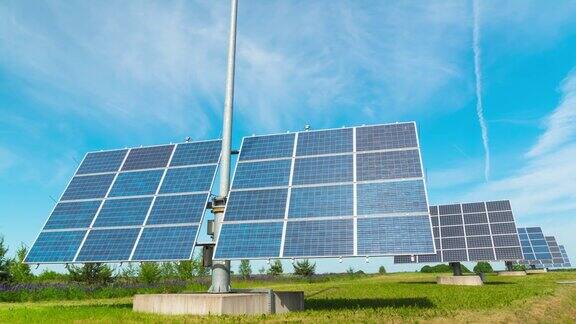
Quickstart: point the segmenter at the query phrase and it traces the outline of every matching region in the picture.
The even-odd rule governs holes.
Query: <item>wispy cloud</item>
[[[490,173],[490,153],[488,133],[488,128],[484,116],[484,110],[482,98],[482,83],[481,60],[480,37],[480,5],[478,0],[473,0],[473,44],[474,62],[475,82],[476,104],[476,110],[481,130],[481,134],[485,157],[484,176],[486,181],[488,181]]]
[[[576,139],[576,68],[565,78],[560,87],[561,91],[561,99],[559,105],[549,117],[547,117],[544,124],[546,129],[543,135],[539,138],[537,143],[527,154],[528,157],[536,157],[556,149],[562,145]]]

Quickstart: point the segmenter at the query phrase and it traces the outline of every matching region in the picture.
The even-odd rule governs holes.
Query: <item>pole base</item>
[[[483,282],[480,276],[470,276],[466,275],[468,276],[441,276],[437,277],[437,284],[446,285],[454,285],[475,286],[479,286],[483,285]]]
[[[526,276],[526,272],[524,271],[501,271],[497,273],[499,274],[497,275],[502,276]]]

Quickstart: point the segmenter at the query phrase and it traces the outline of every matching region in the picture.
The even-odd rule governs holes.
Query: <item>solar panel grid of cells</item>
[[[552,264],[552,256],[550,249],[542,231],[541,227],[528,227],[524,228],[518,228],[519,236],[522,248],[523,258],[519,263],[528,265],[541,266],[545,264]]]
[[[394,124],[356,127],[248,137],[243,139],[221,230],[215,252],[215,259],[325,257],[391,255],[404,251],[434,253],[434,249],[424,180],[415,123]],[[241,229],[250,231],[254,233],[241,233]],[[263,251],[264,246],[271,250],[267,252]]]
[[[436,246],[441,253],[437,256],[433,255],[398,256],[394,258],[394,263],[433,262],[496,261],[517,261],[523,258],[521,241],[516,226],[510,202],[505,200],[433,206],[429,208],[432,219],[433,229],[435,239],[440,239],[440,245]]]
[[[203,218],[218,165],[221,148],[221,140],[212,140],[118,150],[94,152],[87,153],[61,198],[52,212],[25,260],[29,263],[53,263],[187,260],[191,258],[199,226]]]

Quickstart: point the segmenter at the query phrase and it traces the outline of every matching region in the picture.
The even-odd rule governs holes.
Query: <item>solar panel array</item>
[[[547,267],[553,267],[558,268],[563,267],[564,261],[564,259],[558,244],[554,236],[545,236],[545,239],[549,248],[550,252],[552,256],[552,263],[547,265],[549,266]]]
[[[25,260],[29,263],[106,262],[184,260],[190,259],[207,204],[219,161],[221,146],[221,140],[206,141],[87,153],[83,160],[42,229]]]
[[[458,204],[431,206],[430,210],[437,253],[429,255],[401,255],[394,258],[395,263],[457,262],[470,261],[499,261],[518,260],[522,259],[522,252],[510,203],[508,200],[494,201]]]
[[[563,267],[571,267],[571,264],[566,251],[565,247],[562,245],[559,246],[563,259]]]
[[[244,137],[225,213],[224,221],[215,250],[215,259],[326,257],[385,255],[408,253],[435,253],[427,207],[427,196],[415,123],[392,124],[250,137]]]
[[[519,235],[524,259],[519,261],[520,264],[533,265],[540,266],[544,264],[552,264],[552,256],[548,244],[540,227],[527,227],[525,228],[518,228]]]

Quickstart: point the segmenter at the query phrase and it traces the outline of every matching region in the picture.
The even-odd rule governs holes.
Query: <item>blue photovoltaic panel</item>
[[[330,220],[308,221],[288,221],[287,228],[284,251],[284,256],[288,257],[295,256],[330,256],[353,255],[353,219],[345,220]]]
[[[287,186],[288,184],[291,168],[291,160],[287,159],[282,160],[278,160],[243,163],[239,163],[236,168],[233,186],[234,189],[250,188],[261,188],[268,187]]]
[[[114,229],[92,230],[89,232],[76,260],[78,261],[95,262],[99,261],[103,262],[110,261],[118,261],[129,260],[130,255],[133,247],[136,242],[137,237],[140,231],[140,228],[129,228],[125,229]]]
[[[143,198],[115,199],[105,201],[97,217],[93,227],[105,227],[142,225],[152,202],[152,197],[145,197]]]
[[[224,223],[221,229],[214,258],[217,259],[233,259],[256,258],[266,258],[277,257],[280,252],[280,248],[283,226],[283,222],[270,222],[268,223]]]
[[[568,255],[564,246],[562,245],[559,246],[559,247],[561,251],[563,259],[563,267],[571,267],[571,264]]]
[[[392,213],[427,212],[428,208],[426,204],[426,196],[423,180],[411,180],[409,181],[374,183],[359,184],[357,187],[358,193],[358,215],[366,215]]]
[[[166,145],[162,146],[158,146],[131,149],[122,168],[122,171],[147,169],[158,168],[163,168],[167,166],[169,160],[173,150],[174,150],[174,145]]]
[[[552,266],[555,267],[561,267],[564,262],[564,260],[562,254],[554,236],[545,236],[550,252],[552,256]]]
[[[518,228],[521,243],[523,252],[523,259],[520,263],[540,266],[544,264],[548,264],[552,262],[552,256],[549,248],[541,228],[539,227],[529,227],[525,228]]]
[[[190,195],[164,196],[157,197],[148,219],[146,225],[172,224],[191,223],[200,223],[203,215],[206,208],[207,198],[205,194],[194,194]]]
[[[109,194],[109,197],[129,196],[154,195],[160,182],[161,178],[164,173],[164,170],[151,170],[149,171],[127,172],[119,174]]]
[[[419,253],[434,253],[434,248],[430,231],[429,217],[425,216],[415,216],[407,217],[391,217],[369,218],[358,219],[358,253],[367,255],[374,254],[397,254],[415,251],[419,251]]]
[[[65,262],[73,259],[87,231],[83,230],[81,231],[68,231],[46,232],[42,232],[39,236],[26,257],[25,262],[34,263],[42,262],[46,263],[55,262]]]
[[[511,206],[509,201],[484,202],[430,206],[434,237],[441,244],[435,244],[439,254],[429,255],[417,254],[413,259],[406,256],[395,257],[394,263],[431,262],[499,261],[518,261],[524,259],[523,252],[524,245],[519,239],[521,235],[525,235],[526,231],[522,229],[517,230]]]
[[[415,123],[398,124],[299,132],[292,134],[244,137],[224,218],[224,222],[215,253],[215,259],[335,257],[392,255],[395,249],[408,253],[435,253],[428,209],[428,204]],[[238,230],[260,227],[264,233],[258,237],[239,235]],[[273,246],[272,253],[252,244],[257,240],[265,246],[269,244]],[[367,236],[360,238],[360,222]],[[369,222],[382,225],[370,228]],[[407,224],[412,224],[415,228],[408,228]],[[227,242],[221,245],[224,236]],[[394,230],[394,236],[387,235]]]
[[[421,164],[418,149],[410,150],[372,153],[357,154],[357,175],[358,181],[365,181],[383,179],[408,178],[417,178],[422,177]]]
[[[214,141],[195,142],[178,144],[171,161],[170,166],[180,166],[206,164],[218,164],[222,146],[221,140],[212,140]]]
[[[296,156],[316,155],[336,153],[344,153],[353,151],[353,128],[345,128],[345,129],[305,132],[299,133]]]
[[[90,225],[100,206],[102,200],[94,200],[92,201],[66,202],[57,204],[44,228],[45,229],[59,229],[82,228],[86,228]]]
[[[189,259],[191,257],[198,226],[178,226],[176,227],[159,227],[145,228],[143,231],[133,256],[131,260],[140,261],[167,260]]]
[[[293,178],[293,185],[314,184],[331,183],[352,182],[353,178],[353,155],[338,155],[336,156],[313,157],[307,158],[297,158],[295,164]]]
[[[171,169],[168,170],[163,181],[160,191],[161,194],[168,193],[204,192],[210,191],[211,186],[215,172],[216,165],[209,165],[207,166],[190,167]]]
[[[418,147],[417,137],[415,127],[415,123],[399,123],[401,124],[382,125],[378,126],[358,127],[356,133],[356,151],[368,151],[403,148]]]
[[[100,175],[96,175],[78,176],[74,177],[68,186],[61,199],[62,200],[78,200],[83,199],[104,198],[114,178],[115,174],[104,174]]]
[[[276,135],[252,137],[245,137],[243,141],[241,152],[239,159],[241,161],[265,159],[291,157],[293,153],[294,138],[295,134],[283,134],[281,135]]]
[[[82,162],[76,174],[80,175],[83,174],[101,173],[110,172],[115,172],[119,170],[121,165],[128,150],[124,149],[124,150],[109,151],[88,153]]]
[[[336,185],[334,186],[307,187],[295,188],[291,191],[290,204],[288,216],[290,218],[323,217],[332,216],[345,216],[353,214],[353,185]]]
[[[189,260],[195,243],[196,232],[203,219],[220,156],[221,140],[208,141],[87,153],[64,193],[54,209],[26,259],[27,263],[57,263],[130,261],[130,257],[141,237],[149,241],[159,240],[154,247],[146,247],[148,243],[144,242],[139,246],[145,247],[148,254],[162,255],[162,260]],[[185,238],[192,243],[185,243],[181,231],[185,231]],[[174,242],[169,239],[169,234],[174,234]],[[185,244],[187,253],[182,252]]]
[[[276,219],[280,219],[284,218],[287,196],[287,189],[270,189],[266,190],[244,191],[232,191],[229,196],[226,209],[226,220],[230,221]]]

